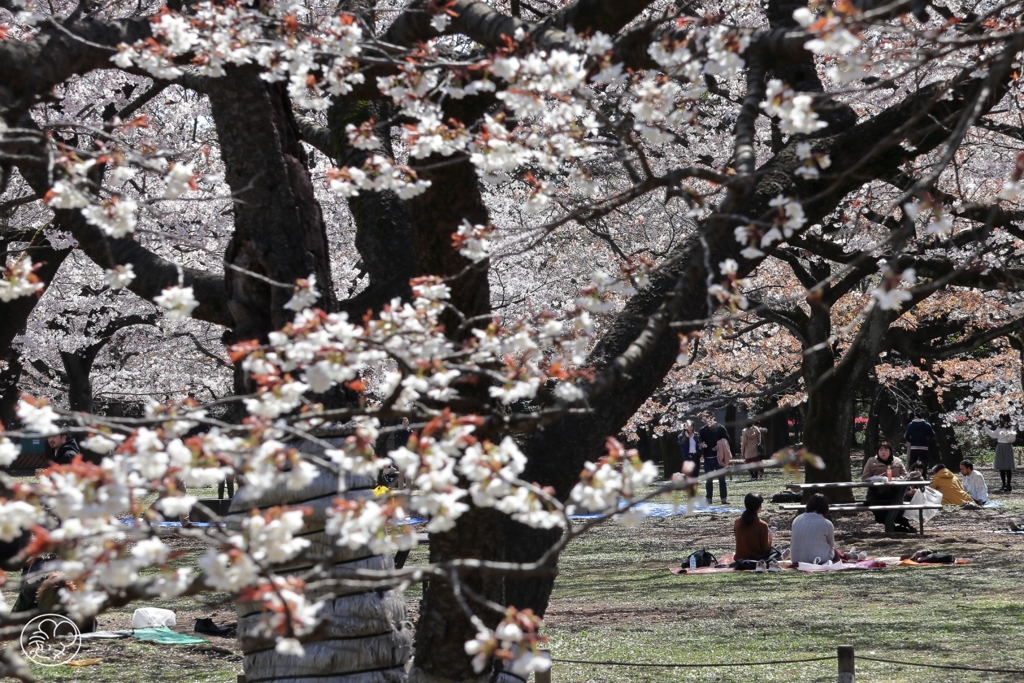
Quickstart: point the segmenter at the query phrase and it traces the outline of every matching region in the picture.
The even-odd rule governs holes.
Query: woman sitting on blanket
[[[772,559],[779,555],[778,550],[772,547],[773,533],[765,522],[758,517],[762,509],[763,497],[755,493],[747,493],[744,499],[745,512],[734,522],[734,532],[736,543],[735,560],[765,560]]]
[[[806,512],[796,517],[792,524],[790,558],[794,564],[802,562],[807,563],[824,564],[832,560],[839,561],[847,559],[847,555],[835,548],[834,525],[826,516],[829,510],[828,500],[823,494],[817,493],[811,496],[806,506]]]

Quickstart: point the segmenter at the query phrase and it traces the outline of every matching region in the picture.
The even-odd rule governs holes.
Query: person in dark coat
[[[732,449],[732,443],[727,431],[723,426],[717,423],[714,415],[702,412],[700,416],[705,425],[699,430],[699,437],[702,444],[705,473],[708,474],[723,467],[719,464],[717,447],[720,440],[724,439],[729,443],[730,453]],[[724,475],[718,477],[721,500],[722,505],[728,505],[726,481]],[[714,480],[709,478],[706,482],[706,496],[708,504],[711,506],[714,488]]]
[[[58,434],[47,437],[48,446],[55,452],[51,458],[52,462],[62,465],[69,465],[76,455],[81,455],[81,449],[74,438],[65,434]]]
[[[909,422],[906,428],[904,438],[907,445],[908,466],[912,467],[915,462],[919,460],[923,461],[927,471],[930,445],[935,436],[934,427],[924,419],[924,410],[919,408],[915,411],[915,418]]]
[[[678,437],[678,442],[682,456],[682,472],[688,476],[696,478],[699,474],[702,455],[702,444],[692,422],[688,420],[684,424],[683,430]],[[686,473],[686,462],[692,463],[692,469]]]
[[[408,418],[402,418],[401,423],[401,428],[395,431],[394,438],[394,447],[395,449],[406,446],[409,439],[413,436],[414,432],[410,427],[410,423]]]

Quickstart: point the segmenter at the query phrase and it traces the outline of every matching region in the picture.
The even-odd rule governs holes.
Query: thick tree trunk
[[[93,395],[90,377],[92,363],[92,359],[84,357],[78,353],[66,352],[61,352],[60,355],[68,381],[68,398],[70,410],[93,413]]]
[[[391,191],[378,192],[364,191],[347,201],[356,226],[355,245],[361,257],[361,269],[370,278],[368,287],[340,305],[354,317],[360,317],[368,310],[378,310],[395,297],[406,299],[411,295],[409,280],[416,275],[411,221],[408,204]],[[355,148],[349,145],[345,129],[348,124],[358,126],[371,120],[380,122],[388,118],[387,104],[380,102],[363,102],[355,103],[340,101],[334,103],[327,113],[335,159],[342,165],[361,168],[372,152]],[[393,156],[389,125],[382,124],[376,132],[386,155]]]
[[[448,158],[442,171],[426,170],[431,164],[440,162],[441,158],[430,157],[411,164],[418,167],[419,178],[433,182],[428,190],[409,202],[417,274],[443,276],[451,289],[450,305],[459,312],[447,311],[440,317],[448,337],[459,339],[471,335],[471,329],[489,324],[490,303],[487,260],[473,264],[453,247],[452,237],[464,219],[474,224],[486,224],[489,219],[480,191],[476,171],[465,154]],[[409,680],[417,683],[478,680],[463,644],[476,635],[476,630],[447,582],[433,581],[425,586],[417,631],[414,661]],[[432,562],[463,558],[503,560],[507,539],[500,531],[507,521],[505,516],[492,510],[473,508],[460,518],[452,532],[431,535],[430,557]],[[500,578],[466,577],[465,586],[488,600],[505,605],[504,581]],[[458,386],[462,397],[484,404],[489,403],[486,382]],[[467,598],[470,609],[488,625],[494,627],[503,615]],[[480,680],[492,680],[493,674],[485,673]]]
[[[0,371],[0,424],[9,429],[14,426],[19,393],[19,384],[23,368],[19,353],[14,349],[9,349],[5,360],[6,364]]]
[[[225,176],[235,197],[235,231],[225,255],[227,292],[234,325],[224,340],[265,339],[268,333],[291,321],[293,313],[283,307],[293,294],[288,288],[271,285],[261,277],[286,284],[315,273],[322,296],[317,305],[327,310],[336,310],[323,219],[313,192],[305,156],[284,88],[266,84],[254,73],[236,70],[220,81],[210,99],[226,169]],[[261,644],[257,634],[262,612],[257,605],[239,604],[239,635],[247,680],[304,683],[328,680],[349,683],[387,683],[403,680],[412,645],[411,633],[402,626],[406,614],[401,596],[391,591],[337,590],[328,595],[310,594],[311,599],[325,598],[323,638],[306,644],[304,657],[284,656]],[[281,573],[301,574],[320,560],[340,570],[357,567],[385,570],[393,568],[393,558],[339,547],[324,532],[325,512],[338,494],[335,476],[325,470],[306,490],[290,491],[282,484],[253,501],[241,489],[232,502],[232,515],[245,515],[253,508],[265,509],[280,504],[301,504],[311,508],[304,535],[313,545],[303,557],[278,569]],[[346,495],[363,495],[376,484],[371,478],[349,478]],[[244,390],[245,379],[236,367],[236,387]]]
[[[883,396],[884,388],[875,384],[873,387],[873,392],[868,417],[868,421],[865,428],[865,442],[864,447],[865,459],[876,453],[880,437],[878,413]]]
[[[464,650],[464,643],[475,636],[476,630],[446,581],[432,581],[425,587],[416,632],[416,653],[409,683],[424,683],[436,681],[489,681],[493,675],[489,672],[480,675],[474,672]],[[430,562],[437,562],[461,558],[472,558],[496,560],[503,559],[504,538],[495,531],[501,528],[504,515],[494,510],[474,508],[462,516],[452,531],[430,535]],[[468,576],[463,578],[463,586],[479,596],[499,604],[506,604],[502,577],[486,576]],[[472,610],[486,623],[492,626],[504,615],[493,612],[463,591],[462,595]]]
[[[905,427],[905,422],[893,400],[893,395],[888,390],[884,389],[878,405],[878,423],[881,440],[886,440],[892,445],[894,455],[903,453],[905,446],[902,439]]]
[[[928,412],[928,420],[932,425],[935,432],[934,446],[929,455],[929,465],[935,464],[940,461],[953,472],[959,471],[959,465],[963,458],[963,452],[953,428],[944,421],[942,416],[943,410],[940,402],[934,391],[926,390],[922,396]]]
[[[472,224],[487,224],[489,220],[479,189],[477,174],[467,155],[459,154],[446,159],[434,155],[410,165],[417,167],[421,179],[430,180],[433,184],[429,190],[411,201],[410,206],[413,223],[417,274],[443,276],[452,289],[450,304],[465,317],[485,315],[490,311],[490,300],[488,275],[489,259],[475,263],[462,256],[452,245],[452,237],[465,219]],[[441,319],[454,338],[468,337],[471,328],[486,325],[489,320],[478,320],[476,324],[464,326],[461,333],[455,333],[464,320],[452,313],[446,312]],[[438,164],[443,161],[447,166],[439,170],[426,170],[432,164]]]
[[[805,468],[805,478],[808,483],[847,481],[851,480],[850,454],[852,434],[854,396],[845,381],[834,379],[823,382],[809,395],[803,434],[803,444],[807,450],[821,457],[825,463],[825,469]],[[847,489],[840,489],[829,493],[831,502],[850,502],[853,494]]]
[[[315,274],[322,297],[316,304],[328,311],[336,308],[327,249],[326,231],[319,203],[315,199],[304,150],[300,144],[289,100],[282,86],[265,84],[254,71],[232,70],[208,94],[225,165],[225,176],[234,196],[235,231],[225,253],[225,277],[231,314],[235,322],[227,342],[253,338],[263,339],[270,330],[279,329],[292,320],[294,313],[284,307],[291,297],[290,287],[272,286],[261,277],[286,285]]]
[[[768,430],[766,437],[766,454],[771,455],[790,445],[787,411],[782,410],[776,413],[769,419],[766,426]],[[777,408],[777,401],[774,407]]]
[[[256,603],[238,603],[238,638],[243,651],[243,665],[247,681],[302,683],[396,683],[405,680],[404,668],[412,649],[412,631],[405,626],[405,609],[402,595],[392,590],[336,589],[330,592],[307,591],[309,601],[325,600],[320,615],[323,621],[319,639],[305,644],[305,654],[300,657],[280,655],[260,637],[260,621],[267,616]],[[280,575],[301,574],[320,561],[327,567],[327,578],[354,568],[388,571],[394,568],[393,556],[374,555],[365,549],[352,550],[335,545],[335,539],[325,533],[326,512],[336,497],[363,497],[377,484],[373,478],[346,476],[346,493],[339,495],[336,475],[322,468],[320,475],[305,490],[291,491],[282,483],[254,499],[241,487],[231,503],[230,520],[236,523],[256,509],[261,512],[278,505],[300,503],[309,509],[301,536],[312,543],[307,551],[288,563],[274,568]],[[322,454],[322,450],[306,442],[299,448],[304,452]],[[339,447],[344,440],[328,440]]]

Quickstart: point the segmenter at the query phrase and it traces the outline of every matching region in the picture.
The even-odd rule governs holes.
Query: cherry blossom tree
[[[174,322],[190,318],[220,327],[233,368],[234,422],[219,421],[193,399],[153,403],[142,421],[73,413],[89,449],[110,454],[101,465],[54,466],[33,486],[2,480],[11,492],[0,504],[0,541],[34,531],[30,552],[56,551],[81,588],[63,597],[75,618],[140,599],[217,590],[237,593],[246,670],[256,679],[400,680],[412,652],[412,680],[488,680],[545,666],[535,652],[560,550],[581,531],[566,519],[575,506],[615,515],[620,497],[635,502],[657,472],[612,438],[693,354],[699,335],[725,337],[761,316],[798,342],[811,451],[821,451],[825,479],[849,474],[848,452],[825,431],[844,432],[853,410],[828,404],[871,368],[901,312],[948,286],[983,286],[993,242],[980,234],[1011,232],[1022,166],[1003,142],[974,153],[973,136],[1018,135],[1018,60],[1024,41],[1013,5],[981,11],[918,2],[755,5],[581,0],[540,8],[526,2],[286,3],[43,5],[5,0],[0,57],[0,165],[11,232],[4,232],[5,276],[0,282],[0,348],[8,349],[68,260],[69,246],[55,235],[25,229],[45,221],[101,269],[108,287],[122,286]],[[177,482],[209,486],[230,470],[245,482],[224,527],[211,530],[201,575],[167,568],[168,549],[150,523],[191,509]],[[409,512],[429,518],[430,565],[395,570],[389,555],[416,542],[402,520]],[[25,428],[50,433],[58,414],[46,398],[25,396],[15,411]],[[428,580],[413,643],[392,587]],[[375,475],[390,462],[413,484],[409,495],[371,495]],[[389,421],[412,421],[416,435],[384,458],[376,448]],[[770,297],[751,289],[765,271],[791,283]],[[14,633],[31,615],[0,615],[0,634]],[[351,634],[380,637],[370,649],[351,651]],[[165,495],[150,512],[138,501],[151,490]],[[13,461],[18,449],[4,437],[0,463]],[[127,531],[114,517],[125,509],[139,519]],[[842,340],[832,327],[837,306],[845,311]],[[804,329],[777,317],[800,310]],[[26,676],[9,655],[4,673]],[[691,488],[684,477],[664,490]]]

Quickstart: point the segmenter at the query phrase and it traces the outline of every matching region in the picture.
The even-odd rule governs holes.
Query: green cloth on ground
[[[205,639],[176,632],[167,627],[159,627],[155,628],[135,629],[133,635],[140,640],[155,642],[161,644],[173,644],[171,645],[206,643]]]

